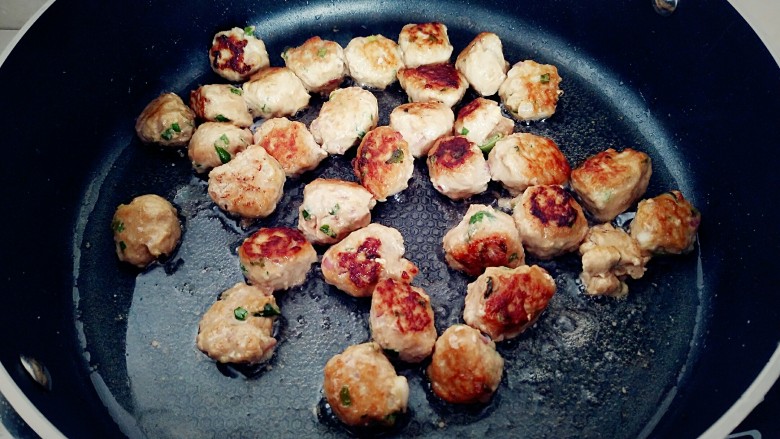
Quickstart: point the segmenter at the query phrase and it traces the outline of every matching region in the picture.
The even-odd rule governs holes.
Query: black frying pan
[[[133,134],[133,121],[147,102],[165,90],[185,95],[200,84],[221,82],[208,68],[206,49],[214,32],[234,26],[255,25],[269,48],[273,65],[282,65],[279,52],[316,34],[346,44],[351,37],[379,33],[395,39],[403,23],[436,20],[447,23],[457,53],[481,30],[500,34],[509,62],[530,58],[559,65],[566,93],[552,119],[516,129],[553,137],[575,166],[588,155],[607,148],[635,147],[652,155],[655,170],[647,196],[678,188],[703,212],[699,246],[688,256],[655,259],[625,301],[586,299],[575,284],[579,261],[573,256],[542,264],[556,277],[558,292],[534,328],[498,348],[507,361],[504,381],[488,406],[452,408],[433,397],[419,368],[401,368],[411,387],[410,414],[392,434],[404,436],[636,437],[691,437],[700,434],[731,406],[765,365],[780,340],[777,255],[775,172],[778,167],[780,88],[777,67],[751,30],[725,1],[686,2],[671,17],[660,17],[645,0],[610,4],[583,1],[503,2],[486,0],[478,2],[166,2],[56,2],[33,26],[0,70],[0,127],[8,151],[2,166],[4,217],[0,331],[4,336],[0,360],[20,389],[56,427],[69,437],[149,436],[156,437],[341,436],[347,434],[321,405],[321,371],[328,357],[368,338],[366,301],[353,300],[325,285],[316,269],[306,286],[278,295],[283,314],[279,328],[280,345],[268,368],[252,371],[217,366],[193,347],[198,318],[220,292],[241,279],[234,248],[253,230],[267,224],[293,225],[303,185],[317,176],[351,178],[347,158],[331,158],[298,181],[288,181],[281,206],[273,216],[244,228],[214,207],[181,153],[141,145]],[[417,283],[432,295],[438,332],[459,321],[467,278],[445,267],[440,236],[457,222],[468,205],[447,200],[432,191],[425,168],[418,165],[410,189],[374,210],[375,221],[399,228],[406,239],[407,254],[423,271]],[[142,273],[115,261],[109,226],[115,205],[147,191],[163,195],[179,206],[185,226],[184,242],[175,257]],[[47,391],[31,379],[18,360],[21,353],[47,366],[53,387]],[[404,98],[397,87],[380,96],[383,117]],[[503,194],[497,186],[473,202],[490,202]],[[307,123],[317,114],[313,108],[300,116]]]

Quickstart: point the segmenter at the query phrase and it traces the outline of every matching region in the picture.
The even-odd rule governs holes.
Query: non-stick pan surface
[[[576,282],[580,262],[574,255],[541,264],[554,275],[559,290],[536,325],[516,340],[498,345],[506,361],[505,376],[495,398],[487,406],[452,408],[433,397],[421,367],[399,367],[411,384],[410,413],[391,435],[440,437],[512,435],[522,437],[622,437],[699,434],[727,408],[755,376],[778,342],[777,298],[769,294],[778,277],[766,256],[778,250],[777,234],[770,230],[775,207],[764,202],[778,158],[768,152],[780,139],[770,120],[779,111],[777,67],[728,5],[717,3],[687,4],[670,18],[658,17],[646,2],[594,8],[582,2],[516,3],[318,2],[111,5],[57,3],[40,19],[0,72],[5,113],[0,128],[13,139],[3,172],[4,198],[12,210],[4,224],[6,243],[2,330],[11,336],[2,351],[2,362],[19,376],[19,384],[64,433],[75,436],[115,434],[152,437],[345,436],[321,401],[322,368],[329,357],[368,338],[368,301],[352,299],[324,283],[316,267],[305,285],[277,295],[283,314],[278,329],[279,347],[267,367],[249,371],[216,365],[193,346],[199,317],[223,290],[242,280],[235,251],[242,239],[263,225],[295,225],[304,184],[319,176],[355,180],[348,165],[352,155],[328,158],[317,170],[286,183],[284,198],[273,216],[248,225],[222,214],[206,195],[206,182],[193,174],[185,154],[139,144],[131,126],[146,102],[165,90],[185,96],[200,84],[222,82],[208,67],[206,49],[214,32],[234,26],[254,25],[268,47],[272,65],[282,65],[279,53],[315,34],[345,44],[353,37],[380,33],[395,39],[404,23],[435,20],[447,23],[456,54],[481,30],[500,35],[508,61],[531,59],[559,66],[565,92],[555,116],[544,122],[516,126],[517,130],[553,137],[574,166],[601,149],[631,147],[651,154],[654,172],[647,196],[678,188],[704,213],[699,246],[688,256],[653,259],[645,278],[631,284],[631,295],[624,301],[585,298]],[[422,269],[417,283],[431,295],[438,332],[460,321],[467,278],[445,266],[441,236],[459,221],[469,203],[449,201],[432,190],[425,167],[418,163],[409,189],[374,209],[374,221],[400,229],[406,241],[407,256]],[[152,191],[176,203],[184,224],[184,241],[174,257],[141,273],[116,261],[109,226],[115,205]],[[49,367],[54,387],[49,393],[24,380],[15,356],[33,355]],[[406,99],[395,85],[378,95],[383,125],[391,109]],[[469,202],[493,203],[508,194],[495,186]],[[722,65],[738,46],[741,69]],[[320,100],[298,118],[307,123],[314,119]]]

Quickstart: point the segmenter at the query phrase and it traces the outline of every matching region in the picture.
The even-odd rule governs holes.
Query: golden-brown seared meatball
[[[478,98],[461,108],[455,121],[453,127],[453,133],[464,136],[474,143],[478,145],[481,150],[485,152],[490,152],[498,140],[511,134],[514,129],[514,123],[511,119],[504,117],[498,104],[494,101],[483,98]]]
[[[536,265],[531,266],[523,265],[513,269],[502,267],[490,267],[473,282],[468,285],[463,317],[468,325],[487,334],[496,342],[515,337],[533,324],[546,307],[556,290],[555,281],[546,270]]]
[[[591,228],[579,248],[579,252],[582,257],[583,272],[579,275],[589,295],[606,295],[614,297],[622,297],[628,294],[629,289],[624,280],[628,277],[638,279],[642,277],[645,271],[645,265],[650,258],[642,254],[638,244],[630,235],[623,230],[614,228],[611,224],[607,223]]]
[[[307,90],[313,93],[328,94],[342,83],[347,73],[346,61],[342,47],[337,42],[322,39],[318,36],[314,36],[305,41],[301,46],[288,49],[282,54],[286,66],[292,70],[301,80]]]
[[[643,252],[653,254],[679,254],[688,252],[692,250],[696,239],[696,232],[701,220],[701,213],[687,201],[679,191],[674,190],[653,198],[644,200],[639,203],[636,215],[630,225],[630,234],[638,243]]]
[[[119,259],[141,268],[148,265],[159,257],[165,255],[170,255],[175,249],[181,237],[181,227],[177,215],[177,211],[167,200],[157,195],[149,194],[136,197],[127,205],[121,204],[117,207],[111,223],[117,255]]]
[[[468,84],[464,77],[450,63],[441,63],[420,66],[413,68],[403,68],[398,71],[398,78],[401,86],[408,95],[410,102],[420,102],[439,101],[451,107],[460,101],[468,88]]]
[[[309,105],[310,95],[299,78],[287,67],[268,67],[253,74],[249,80],[242,85],[244,98],[251,113],[256,117],[270,118],[275,117],[292,116]]]
[[[363,186],[379,201],[385,201],[387,197],[395,194],[407,188],[414,169],[414,160],[409,151],[408,145],[401,134],[388,126],[382,126],[369,131],[363,138],[358,148],[356,156],[353,160],[353,170]]]
[[[561,80],[555,65],[539,64],[530,60],[517,62],[507,73],[507,77],[500,86],[498,92],[505,107],[517,120],[538,120],[548,118],[554,114],[558,100],[563,91],[558,88]]]
[[[218,300],[205,312],[200,321],[196,343],[198,348],[211,358],[221,363],[256,364],[266,361],[273,355],[277,340],[272,336],[274,320],[280,311],[270,290],[242,283],[238,283],[231,288],[223,292]]]
[[[513,217],[526,251],[530,254],[542,259],[548,259],[577,249],[588,231],[588,224],[581,208],[572,195],[558,185],[541,185],[530,187],[520,196],[515,199]]]
[[[611,148],[586,159],[580,166],[571,172],[571,187],[578,194],[584,205],[597,221],[608,222],[627,209],[644,194],[649,182],[652,173],[651,160],[647,154],[628,148],[619,153]]]
[[[246,102],[242,96],[244,91],[241,88],[226,84],[211,84],[209,85],[204,85],[190,92],[190,104],[196,115],[205,121],[228,122],[240,127],[248,127],[253,123],[253,119],[250,113]]]
[[[315,169],[321,161],[327,157],[327,153],[316,143],[312,135],[303,123],[283,118],[274,118],[266,121],[258,128],[254,135],[254,143],[260,145],[273,157],[279,162],[288,177],[295,177],[307,171]]]
[[[447,402],[460,404],[481,403],[487,403],[498,388],[503,372],[504,361],[495,348],[495,343],[475,329],[461,324],[456,324],[448,328],[436,341],[431,363],[427,369],[427,374],[431,382],[431,387],[434,393]]]
[[[347,425],[367,427],[380,426],[393,426],[399,414],[406,412],[409,392],[408,384],[405,377],[397,375],[393,366],[383,354],[380,346],[376,343],[366,343],[348,347],[344,352],[333,357],[325,365],[324,371],[323,394],[336,416]]]
[[[411,283],[414,277],[419,273],[419,269],[410,261],[402,257],[405,251],[403,238],[398,230],[378,224],[372,223],[365,227],[353,232],[340,242],[330,247],[323,256],[321,266],[324,279],[328,284],[333,285],[348,294],[355,297],[369,297],[373,292],[374,288],[381,278],[388,277]]]
[[[290,288],[303,284],[312,264],[317,261],[317,255],[314,249],[301,232],[295,229],[284,227],[274,227],[272,228],[262,228],[244,240],[238,251],[242,272],[251,284],[275,290],[281,290]]]
[[[450,43],[447,33],[447,28],[444,24],[435,22],[430,23],[414,24],[408,24],[403,27],[399,35],[398,44],[403,53],[405,67],[413,68],[422,65],[448,62],[453,51],[453,47]]]
[[[208,172],[213,168],[229,162],[235,154],[242,151],[252,143],[252,133],[247,129],[238,127],[229,123],[215,122],[206,122],[199,126],[188,145],[188,155],[194,170],[199,173]]]
[[[472,276],[477,276],[483,272],[486,267],[497,266],[517,267],[525,263],[525,255],[522,242],[511,216],[486,205],[473,204],[469,208],[461,222],[444,236],[443,241],[446,261],[453,268],[464,272]]]
[[[516,195],[524,191],[527,187],[535,185],[564,185],[569,179],[571,168],[566,158],[552,139],[527,133],[515,133],[497,141],[488,158],[488,164],[493,180],[500,182],[512,195]]]
[[[475,90],[483,96],[495,95],[500,86],[506,78],[509,65],[504,57],[502,43],[496,33],[482,32],[475,37],[457,57],[455,67],[460,71]]]
[[[441,136],[449,133],[452,129],[454,118],[454,113],[450,107],[440,102],[418,102],[403,104],[397,107],[390,113],[390,127],[399,132],[407,143],[412,156],[416,158],[426,156],[434,141]]]
[[[465,137],[461,136],[444,136],[437,139],[429,152],[427,164],[431,181],[437,191],[452,199],[462,199],[486,191],[490,179],[490,175],[487,163],[480,149]]]
[[[320,178],[313,181],[305,186],[303,192],[303,202],[299,208],[298,227],[310,242],[318,244],[331,244],[340,241],[353,231],[366,226],[371,223],[371,209],[377,204],[372,194],[359,184],[346,181]]]
[[[243,29],[235,28],[217,33],[214,37],[209,52],[209,59],[213,71],[227,80],[234,82],[244,81],[254,73],[261,69],[269,66],[269,58],[263,41],[254,36],[254,26]]]
[[[316,141],[330,154],[343,154],[360,140],[369,131],[377,126],[379,112],[377,99],[372,93],[359,87],[350,87],[335,90],[329,95],[329,100],[323,103],[317,118],[311,122],[310,129]]]
[[[230,213],[246,218],[262,218],[271,214],[275,210],[277,202],[281,199],[285,178],[284,171],[279,163],[272,157],[259,145],[253,145],[238,154],[229,162],[214,169],[209,173],[208,192],[213,201],[222,209]]]
[[[395,42],[381,35],[374,35],[366,37],[359,37],[353,38],[344,50],[349,74],[358,85],[370,87],[382,90],[395,81],[398,70],[404,67],[402,51]]]
[[[165,93],[151,101],[144,109],[136,121],[135,128],[137,134],[144,143],[156,143],[160,145],[177,147],[187,145],[195,130],[195,115],[191,109],[185,105],[179,96],[173,93]]]

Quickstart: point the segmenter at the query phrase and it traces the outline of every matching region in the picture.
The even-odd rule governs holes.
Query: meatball
[[[397,72],[404,67],[402,51],[395,42],[381,35],[374,35],[366,37],[356,37],[349,42],[344,51],[349,74],[358,85],[370,87],[382,90],[397,80]]]
[[[307,171],[315,169],[321,161],[327,157],[327,153],[317,144],[312,135],[303,123],[285,118],[274,118],[266,121],[258,128],[254,135],[254,142],[262,147],[273,157],[278,161],[284,170],[287,177],[295,177]]]
[[[451,267],[472,276],[477,276],[483,272],[486,267],[499,266],[517,267],[525,263],[525,255],[522,242],[511,216],[486,205],[472,204],[464,217],[458,225],[447,232],[443,239],[445,259]]]
[[[395,194],[407,188],[414,169],[414,161],[407,144],[400,133],[387,126],[381,126],[370,131],[365,135],[358,148],[356,156],[353,162],[353,170],[363,186],[379,201],[385,201],[387,197]]]
[[[285,67],[268,67],[252,75],[249,81],[243,84],[243,96],[251,113],[256,117],[269,118],[273,117],[292,116],[309,105],[310,96],[300,79],[289,69]]]
[[[556,285],[554,280],[545,269],[535,265],[531,266],[524,265],[513,269],[502,267],[490,267],[473,282],[468,285],[463,316],[468,325],[487,334],[496,342],[516,337],[535,322],[541,314],[556,291]]]
[[[453,133],[464,136],[474,143],[478,145],[481,150],[488,152],[494,147],[497,141],[506,136],[512,134],[514,127],[514,123],[511,119],[504,117],[498,104],[494,101],[483,98],[478,98],[461,108],[455,121],[453,127]]]
[[[299,209],[298,227],[310,242],[318,244],[333,244],[343,239],[353,231],[367,226],[371,221],[371,209],[377,204],[372,194],[359,184],[345,181],[319,178],[304,186],[303,201]]]
[[[398,415],[407,411],[409,388],[405,377],[397,375],[393,366],[383,354],[380,346],[376,343],[365,343],[348,347],[344,352],[333,357],[325,364],[324,372],[323,393],[334,414],[344,423],[351,426],[368,427],[394,425]]]
[[[564,185],[569,179],[571,168],[566,158],[552,139],[527,133],[514,133],[496,142],[488,157],[488,164],[493,180],[498,181],[513,195],[517,195],[530,186],[537,185]]]
[[[238,154],[228,163],[215,168],[209,173],[208,192],[213,201],[222,209],[230,213],[246,218],[262,218],[271,214],[275,210],[277,202],[281,199],[285,178],[284,171],[280,164],[259,145],[253,145]]]
[[[196,115],[200,118],[207,121],[228,122],[240,127],[249,127],[254,122],[243,96],[243,89],[225,84],[211,84],[202,86],[190,93],[190,104]]]
[[[636,215],[630,226],[630,234],[638,243],[643,252],[651,254],[677,254],[686,253],[692,250],[696,239],[696,233],[701,220],[701,213],[687,201],[679,191],[674,190],[653,198],[644,200],[639,203]]]
[[[199,349],[211,358],[220,363],[256,364],[267,361],[272,357],[277,341],[273,336],[273,324],[280,311],[270,290],[237,282],[232,288],[223,292],[218,300],[205,312],[200,321],[196,344]]]
[[[144,109],[136,121],[135,128],[138,137],[145,143],[156,143],[163,146],[171,146],[175,147],[187,145],[195,130],[195,115],[191,109],[185,105],[179,96],[173,93],[165,93],[151,101]]]
[[[207,122],[200,125],[194,134],[188,146],[188,155],[194,170],[199,173],[208,172],[213,168],[229,162],[237,153],[242,151],[252,143],[252,133],[247,129],[238,127],[229,123],[213,122]]]
[[[284,227],[262,228],[244,240],[238,251],[242,271],[251,284],[274,290],[281,290],[290,288],[303,284],[312,264],[317,261],[317,255],[311,243],[309,243],[301,232],[295,229]]]
[[[464,77],[450,63],[441,63],[420,66],[413,68],[403,68],[398,71],[398,79],[402,87],[408,95],[410,102],[421,102],[436,101],[441,102],[451,107],[458,103],[463,97],[467,89],[468,84]]]
[[[311,122],[310,128],[315,140],[330,154],[343,154],[360,140],[369,131],[377,126],[379,112],[377,99],[372,93],[359,87],[350,87],[333,91],[330,95],[329,100],[323,103],[317,118]]]
[[[475,37],[457,57],[455,65],[456,69],[461,72],[474,89],[483,96],[495,95],[500,86],[506,78],[509,65],[505,60],[501,41],[495,33],[483,32]]]
[[[457,200],[466,198],[486,191],[491,177],[487,164],[481,150],[464,136],[444,136],[439,138],[429,152],[427,164],[431,181],[436,190],[449,198]]]
[[[422,288],[412,286],[408,283],[389,278],[383,280],[377,284],[372,295],[369,321],[372,339],[378,343],[390,355],[397,355],[403,362],[418,363],[430,355],[437,337],[437,333],[434,324],[434,316],[429,297]]]
[[[504,361],[495,348],[495,343],[475,329],[461,324],[456,324],[448,328],[436,341],[431,363],[427,369],[427,374],[431,382],[431,388],[435,394],[447,402],[460,404],[481,403],[487,403],[499,386],[503,372]]]
[[[518,120],[539,120],[548,118],[554,114],[559,97],[564,93],[558,88],[561,80],[556,67],[552,65],[540,64],[530,60],[517,62],[507,73],[507,77],[500,86],[498,92],[505,108]]]
[[[627,209],[645,193],[652,173],[651,160],[647,154],[628,148],[619,153],[611,148],[586,159],[580,166],[571,172],[571,185],[582,201],[585,207],[597,221],[608,222]]]
[[[111,223],[117,256],[122,261],[127,262],[140,268],[144,268],[159,257],[172,254],[179,242],[182,233],[177,210],[165,199],[157,195],[149,194],[136,197],[127,205],[121,204],[117,207]]]
[[[514,200],[514,206],[513,217],[526,251],[530,254],[542,259],[548,259],[577,249],[588,231],[587,221],[580,206],[571,194],[558,185],[540,185],[530,187],[520,196]]]
[[[646,272],[645,265],[649,260],[649,256],[643,255],[638,243],[628,233],[607,223],[591,228],[579,248],[579,252],[582,257],[582,265],[583,269],[580,278],[588,294],[593,295],[604,295],[616,297],[623,297],[628,294],[629,289],[624,280],[628,277],[639,280]]]
[[[299,47],[287,49],[282,55],[286,66],[298,76],[308,91],[313,93],[328,94],[342,83],[347,73],[346,61],[343,49],[339,44],[333,41],[323,40],[318,36],[314,36],[306,41]]]
[[[269,66],[269,57],[263,41],[254,36],[254,26],[243,29],[235,28],[217,33],[214,37],[209,52],[209,59],[213,71],[229,81],[238,82],[244,81],[254,73],[261,69]]]
[[[454,113],[450,107],[440,102],[419,102],[403,104],[397,107],[390,113],[390,127],[399,132],[407,143],[412,156],[416,158],[426,156],[434,141],[441,136],[451,132],[454,119]]]
[[[399,35],[398,44],[403,54],[404,64],[408,67],[413,68],[422,65],[448,62],[453,51],[453,47],[450,43],[447,33],[447,28],[443,23],[431,22],[433,23],[413,24],[408,24],[403,27]]]
[[[381,278],[389,277],[410,283],[419,271],[413,263],[403,257],[404,251],[403,237],[398,230],[378,224],[372,223],[365,227],[353,232],[340,242],[330,247],[323,256],[321,266],[324,279],[328,284],[333,285],[348,294],[355,297],[371,297],[374,288]]]

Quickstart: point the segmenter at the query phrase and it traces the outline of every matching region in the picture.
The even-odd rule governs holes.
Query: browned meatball
[[[512,195],[517,195],[523,192],[527,187],[535,185],[563,185],[568,182],[571,170],[567,159],[552,139],[527,133],[515,133],[500,139],[496,142],[488,157],[488,163],[493,180],[500,182]]]
[[[548,118],[554,114],[559,97],[564,93],[559,87],[561,80],[557,69],[554,65],[540,64],[530,60],[517,62],[507,73],[507,77],[500,86],[498,92],[505,107],[517,120],[538,120]]]
[[[243,96],[243,89],[226,84],[210,84],[201,86],[190,93],[190,105],[192,109],[199,118],[206,121],[217,122],[226,122],[241,127],[248,127],[254,122]]]
[[[207,122],[200,125],[188,145],[188,154],[194,170],[199,173],[205,173],[216,167],[228,162],[238,153],[242,151],[252,143],[252,133],[247,129],[238,127],[229,123],[215,122]]]
[[[246,239],[238,249],[238,254],[243,273],[252,284],[276,290],[286,289],[300,285],[304,282],[312,264],[317,261],[317,255],[313,247],[298,230],[285,227],[274,227],[272,228],[262,228]]]
[[[250,26],[243,29],[237,27],[227,31],[218,32],[214,37],[209,52],[209,59],[213,71],[229,81],[238,82],[245,80],[256,71],[269,65],[269,58],[263,41],[254,36],[254,27]]]
[[[679,191],[674,190],[653,198],[644,200],[639,203],[637,213],[630,226],[630,235],[636,240],[643,251],[652,254],[679,254],[688,252],[692,250],[696,239],[696,233],[701,220],[701,213],[688,202]]]
[[[165,199],[156,195],[143,195],[133,199],[128,205],[120,204],[114,214],[111,226],[113,231],[117,257],[121,260],[142,268],[148,265],[161,256],[171,254],[178,244],[181,236],[181,227],[177,215],[177,210]]]
[[[427,164],[431,181],[437,191],[452,199],[463,199],[486,191],[491,177],[487,164],[481,150],[464,136],[443,136],[436,140],[428,155]]]
[[[641,278],[645,272],[645,265],[651,257],[643,255],[636,240],[623,230],[614,228],[611,224],[607,223],[592,227],[579,248],[579,252],[582,256],[582,265],[583,269],[580,278],[584,285],[587,293],[591,295],[606,295],[616,297],[622,297],[628,294],[629,289],[625,281],[629,277],[636,279]]]
[[[422,65],[448,62],[453,51],[453,47],[450,43],[447,33],[447,28],[445,24],[434,22],[418,24],[408,24],[403,27],[399,35],[398,44],[403,53],[405,66],[413,68]]]
[[[137,119],[135,126],[136,133],[144,143],[156,143],[163,146],[171,146],[175,147],[187,145],[195,130],[195,115],[191,109],[185,105],[178,95],[171,93],[165,93],[151,101],[144,109]]]
[[[315,169],[321,161],[327,157],[327,153],[316,143],[312,135],[303,123],[285,118],[275,118],[266,121],[258,128],[254,135],[254,142],[262,147],[279,162],[288,177],[295,177],[307,171]]]
[[[407,188],[414,169],[414,160],[409,150],[408,145],[401,134],[388,126],[382,126],[369,131],[363,138],[358,148],[356,156],[353,162],[353,169],[355,174],[366,189],[373,194],[377,201],[386,201],[387,197],[395,194]]]
[[[458,103],[463,97],[468,87],[468,83],[461,73],[448,63],[424,65],[413,68],[401,68],[397,74],[400,85],[406,92],[411,102],[425,102],[436,101],[441,102],[451,107]]]

